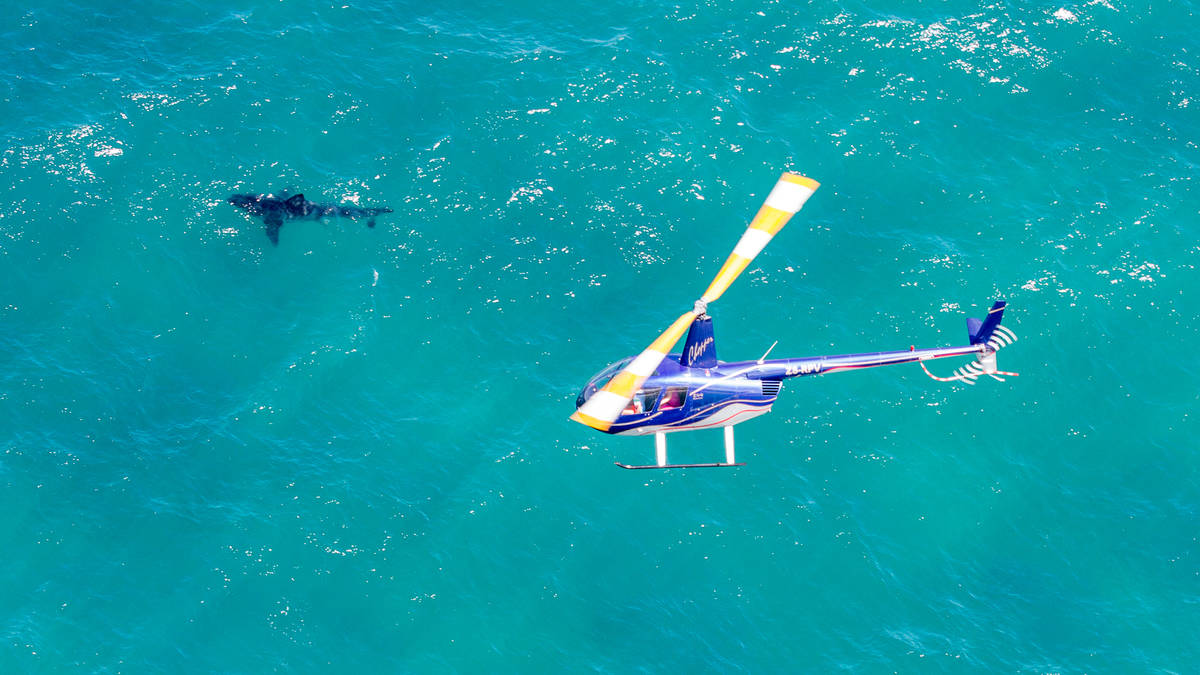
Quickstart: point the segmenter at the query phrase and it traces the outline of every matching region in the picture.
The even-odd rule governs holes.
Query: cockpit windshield
[[[583,405],[596,391],[604,386],[619,372],[632,362],[633,357],[629,357],[620,361],[610,365],[591,378],[580,395],[577,402],[577,407]]]

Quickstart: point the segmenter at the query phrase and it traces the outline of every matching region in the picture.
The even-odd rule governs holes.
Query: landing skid
[[[745,466],[745,462],[733,463],[706,463],[651,465],[631,465],[615,462],[616,465],[624,469],[638,470],[641,469],[664,469],[687,468],[715,468],[728,467]]]
[[[685,468],[718,468],[744,466],[745,463],[736,462],[735,455],[733,426],[724,426],[725,452],[725,462],[707,463],[669,464],[667,460],[666,439],[665,432],[655,432],[656,452],[656,465],[629,465],[618,462],[614,464],[625,469],[662,469]]]

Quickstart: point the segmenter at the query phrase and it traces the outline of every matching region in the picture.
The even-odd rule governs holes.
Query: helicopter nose
[[[589,384],[577,397],[576,405],[577,409],[583,406],[584,404],[591,396],[595,392],[596,388],[594,385]]]

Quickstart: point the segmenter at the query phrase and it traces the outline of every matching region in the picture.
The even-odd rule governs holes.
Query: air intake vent
[[[762,394],[765,396],[777,396],[781,388],[781,380],[761,380]]]

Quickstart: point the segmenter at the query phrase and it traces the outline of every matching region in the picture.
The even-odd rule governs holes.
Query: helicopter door
[[[624,410],[622,414],[641,414],[653,410],[655,404],[662,389],[661,387],[652,387],[643,389],[637,391]]]
[[[686,400],[687,394],[687,386],[671,386],[666,388],[666,392],[663,396],[659,406],[659,412],[682,408]]]

